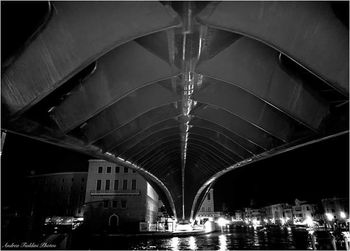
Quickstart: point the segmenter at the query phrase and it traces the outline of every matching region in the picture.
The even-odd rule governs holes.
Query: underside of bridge
[[[81,152],[137,170],[154,186],[175,217],[186,219],[194,217],[206,193],[218,177],[231,170],[307,144],[348,132],[349,58],[348,24],[339,14],[340,7],[335,3],[321,2],[56,2],[44,3],[47,9],[42,18],[42,23],[19,50],[4,61],[2,68],[2,130],[22,135]]]

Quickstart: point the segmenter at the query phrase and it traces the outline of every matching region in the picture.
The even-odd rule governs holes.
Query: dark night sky
[[[218,180],[214,187],[214,193],[216,197],[216,210],[222,210],[222,203],[225,203],[229,209],[233,209],[248,206],[253,202],[253,206],[262,206],[282,202],[293,202],[295,198],[317,202],[320,198],[337,196],[344,197],[349,197],[349,133],[345,135],[314,144],[255,163],[230,172]]]

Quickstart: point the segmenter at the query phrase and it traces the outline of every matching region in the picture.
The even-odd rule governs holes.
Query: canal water
[[[126,238],[116,237],[107,237],[97,240],[90,240],[88,245],[90,249],[138,250],[226,250],[249,249],[269,249],[273,250],[294,249],[312,249],[312,247],[307,232],[293,232],[285,228],[283,229],[272,229],[268,230],[248,228],[234,228],[236,229],[227,230],[223,232],[216,232],[198,236],[162,238],[150,238],[130,237]]]

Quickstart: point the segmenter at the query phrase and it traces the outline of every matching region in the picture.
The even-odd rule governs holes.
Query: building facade
[[[85,193],[86,189],[87,172],[65,172],[63,173],[56,173],[37,175],[28,176],[27,180],[29,184],[28,195],[28,206],[31,215],[36,214],[43,216],[41,217],[54,216],[65,216],[82,217],[84,212]]]
[[[196,220],[200,222],[201,221],[205,219],[211,221],[220,216],[220,213],[214,211],[214,191],[215,190],[211,189],[210,190],[206,196],[205,197],[199,211],[198,212],[196,218]]]
[[[158,195],[149,183],[143,177],[133,170],[102,160],[90,160],[87,181],[85,201],[85,211],[84,220],[91,231],[103,232],[104,231],[116,232],[121,231],[138,231],[140,222],[153,223],[157,221],[158,205]]]
[[[297,199],[295,199],[295,204],[293,207],[293,217],[294,223],[303,223],[307,220],[309,219],[313,219],[317,218],[316,211],[317,213],[317,205],[312,203],[309,203],[305,201],[301,201]]]
[[[327,217],[325,218],[329,221],[334,221],[345,222],[348,218],[349,220],[349,199],[347,198],[339,198],[333,197],[335,198],[326,198],[321,200],[324,212]]]

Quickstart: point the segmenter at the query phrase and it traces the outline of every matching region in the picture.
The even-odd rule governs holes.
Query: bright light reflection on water
[[[178,246],[179,248],[179,238],[177,237],[173,237],[171,240],[171,246],[172,250],[176,251],[174,250],[179,250]]]
[[[220,249],[218,250],[227,250],[227,239],[226,235],[223,234],[219,236],[219,247]]]
[[[190,238],[189,236],[189,247],[191,250],[195,250],[198,249],[197,244],[196,246],[196,241],[195,237],[191,236]]]

